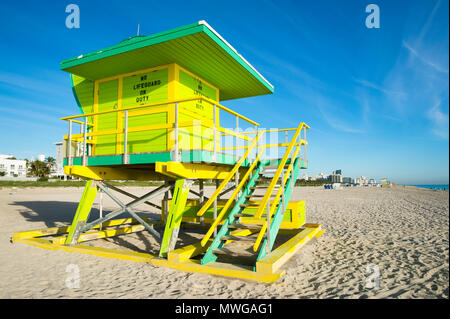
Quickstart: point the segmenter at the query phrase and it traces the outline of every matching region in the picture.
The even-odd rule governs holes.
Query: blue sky
[[[19,158],[29,158],[38,154],[55,155],[53,142],[60,141],[68,126],[58,118],[79,113],[71,91],[68,74],[59,70],[59,61],[111,45],[136,34],[138,22],[141,34],[151,34],[204,19],[229,42],[275,86],[275,94],[225,102],[228,106],[260,123],[264,127],[295,127],[301,120],[309,124],[308,141],[309,176],[341,168],[345,176],[387,177],[400,184],[421,184],[448,183],[449,175],[449,36],[448,1],[266,1],[170,1],[168,5],[163,1],[1,1],[0,9],[0,153],[12,154]],[[76,3],[80,9],[80,29],[69,29],[65,27],[66,5]],[[380,29],[369,29],[365,27],[366,5],[376,3],[380,9]]]

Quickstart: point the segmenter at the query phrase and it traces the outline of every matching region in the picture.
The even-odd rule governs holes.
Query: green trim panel
[[[129,164],[152,164],[156,162],[167,162],[173,160],[171,152],[160,152],[156,153],[129,154]],[[181,151],[181,162],[187,163],[194,162],[201,162],[212,163],[212,151],[193,150],[189,151]],[[89,156],[87,159],[88,166],[98,166],[119,165],[123,164],[123,155],[109,155],[107,156]],[[233,165],[237,162],[233,156],[217,153],[217,163],[224,164]],[[82,165],[82,157],[72,157],[73,165]],[[246,167],[250,165],[247,159],[241,166]],[[67,158],[63,158],[63,165],[67,167]]]

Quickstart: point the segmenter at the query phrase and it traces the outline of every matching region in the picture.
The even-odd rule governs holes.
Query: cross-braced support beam
[[[134,199],[139,199],[139,197],[125,191],[119,188],[109,184],[105,182],[102,183],[107,186],[109,188],[122,194],[130,197]],[[159,211],[161,210],[161,206],[158,205],[148,201],[145,201],[144,203],[150,206],[159,210]]]
[[[90,180],[87,183],[70,231],[65,243],[67,245],[72,245],[76,244],[81,233],[85,232],[93,227],[111,219],[125,212],[127,212],[147,229],[152,234],[159,239],[161,236],[154,228],[150,226],[132,210],[133,207],[144,203],[149,203],[148,200],[167,192],[175,186],[167,183],[155,189],[140,197],[121,191],[121,193],[134,198],[135,199],[127,204],[122,203],[108,188],[116,190],[116,187],[112,188],[109,184],[107,189],[103,181],[94,181]],[[103,217],[99,218],[88,224],[86,224],[93,202],[97,193],[97,188],[101,189],[106,194],[121,207]]]

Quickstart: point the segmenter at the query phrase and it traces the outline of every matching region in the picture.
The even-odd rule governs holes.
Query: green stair
[[[258,186],[264,168],[269,169],[277,169],[281,160],[261,161],[255,170],[255,172],[249,181],[232,209],[203,257],[200,264],[204,265],[216,261],[219,255],[229,255],[252,256],[256,256],[256,253],[242,250],[238,251],[224,247],[227,240],[239,240],[247,242],[255,242],[256,238],[247,236],[235,236],[231,235],[231,231],[239,229],[244,229],[257,230],[261,229],[261,225],[251,224],[244,225],[239,223],[239,217],[247,217],[251,215],[244,212],[245,208],[249,207],[249,202],[251,198],[262,197],[262,194],[258,195],[252,194],[259,188],[266,188],[263,186]],[[266,237],[260,246],[256,261],[261,260],[266,254],[268,244],[271,249],[278,233],[284,213],[282,206],[282,196],[280,196],[275,213],[271,218],[270,229],[270,243]],[[288,179],[284,189],[285,210],[289,202],[293,189],[292,181],[297,179],[300,166],[300,162],[297,157],[294,162],[293,169]],[[289,160],[285,163],[285,169],[290,164]]]

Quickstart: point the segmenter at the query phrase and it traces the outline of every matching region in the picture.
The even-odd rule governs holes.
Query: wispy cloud
[[[448,139],[448,109],[445,105],[448,101],[448,46],[443,45],[441,36],[437,37],[437,33],[449,32],[441,29],[442,20],[437,19],[441,2],[437,1],[417,33],[409,33],[404,35],[400,43],[400,48],[396,62],[380,85],[357,79],[357,83],[382,92],[385,97],[381,102],[387,109],[391,108],[394,114],[385,114],[387,119],[395,121],[400,118],[404,122],[408,122],[429,127],[429,134],[444,139]],[[397,94],[401,92],[405,94]]]
[[[442,73],[448,74],[449,70],[442,67],[436,63],[427,59],[415,49],[404,40],[403,40],[402,44],[410,53],[410,54],[418,59],[424,64],[432,68],[436,71]]]
[[[431,120],[433,125],[432,132],[437,136],[444,139],[448,140],[449,136],[449,118],[448,114],[444,114],[441,109],[442,100],[439,100],[434,106],[429,109],[427,113],[427,117]]]
[[[422,28],[420,33],[417,39],[417,43],[420,44],[421,44],[423,39],[431,26],[432,23],[434,19],[436,13],[441,3],[441,0],[438,0],[432,10],[429,16],[428,17],[427,21]]]
[[[53,105],[49,104],[32,102],[28,99],[0,95],[0,107],[11,109],[21,109],[24,114],[29,110],[35,110],[44,113],[51,114],[56,118],[59,116],[63,116],[67,115],[67,111],[69,110],[71,111],[76,109],[74,108],[70,109],[70,105],[66,105],[64,108],[62,105]],[[73,101],[72,104],[76,104]]]
[[[56,117],[40,112],[36,112],[28,110],[24,111],[23,109],[18,108],[4,107],[0,107],[0,112],[4,114],[8,113],[13,115],[16,117],[14,118],[19,118],[23,120],[25,120],[30,123],[33,122],[33,123],[38,122],[45,122],[52,125],[57,124],[61,124],[62,126],[62,121],[60,120]]]
[[[46,79],[41,78],[38,76],[28,76],[20,74],[8,72],[4,72],[0,71],[0,85],[10,88],[15,89],[26,90],[26,92],[33,92],[45,95],[62,97],[60,96],[68,97],[68,92],[70,92],[70,87],[67,86],[68,82],[61,82],[61,76],[56,76],[52,78]]]
[[[374,89],[387,95],[395,95],[400,97],[404,97],[408,94],[407,93],[403,91],[399,91],[387,89],[379,85],[373,83],[367,80],[354,78],[354,81],[359,84],[369,88]]]
[[[323,97],[318,97],[316,105],[319,111],[323,118],[328,124],[330,126],[336,130],[347,133],[353,133],[360,134],[365,133],[365,130],[355,127],[355,123],[349,123],[342,120],[342,116],[338,116],[343,112],[336,107],[329,105]]]

